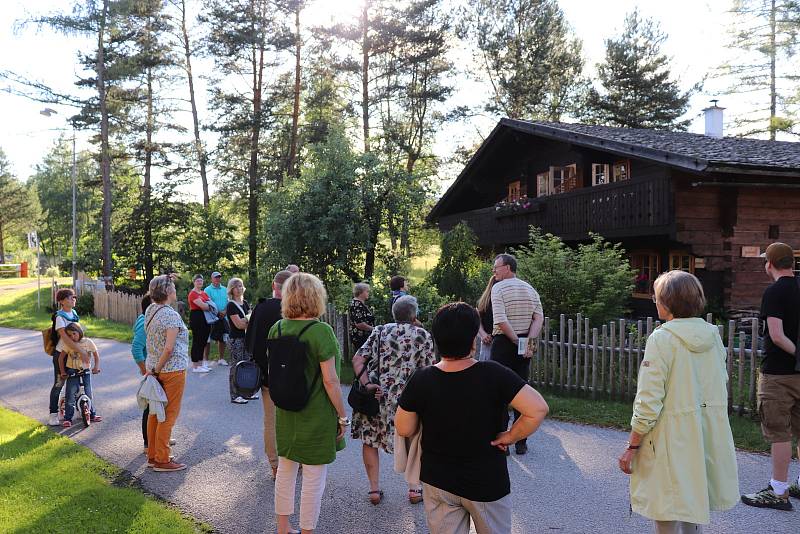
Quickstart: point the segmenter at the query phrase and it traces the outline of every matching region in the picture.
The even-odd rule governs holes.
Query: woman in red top
[[[188,294],[188,302],[190,311],[189,324],[192,333],[191,358],[193,365],[192,373],[206,373],[211,370],[203,364],[203,357],[205,348],[208,342],[211,327],[206,321],[204,312],[210,308],[207,303],[211,298],[202,290],[204,281],[203,276],[198,274],[193,279],[194,288]]]

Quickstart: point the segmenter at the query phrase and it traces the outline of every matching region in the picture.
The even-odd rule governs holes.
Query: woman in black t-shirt
[[[238,362],[253,359],[246,345],[246,330],[248,325],[250,306],[243,298],[245,290],[242,279],[234,277],[230,279],[227,286],[228,302],[226,309],[226,315],[230,324],[230,330],[227,342],[227,346],[230,356],[229,381],[229,390],[231,402],[238,404],[246,404],[248,400],[236,394],[234,384],[235,367]],[[258,393],[249,399],[259,399]]]
[[[548,412],[548,406],[541,396],[512,371],[493,361],[479,362],[473,358],[480,319],[476,310],[466,303],[451,303],[439,309],[433,321],[432,333],[441,357],[439,364],[417,370],[410,378],[401,396],[395,418],[396,433],[404,437],[411,437],[422,427],[422,451],[420,479],[423,485],[427,522],[432,534],[447,532],[446,525],[460,524],[471,518],[478,533],[511,532],[510,484],[505,453],[510,445],[536,431]],[[522,414],[509,430],[503,429],[503,413],[508,403]]]

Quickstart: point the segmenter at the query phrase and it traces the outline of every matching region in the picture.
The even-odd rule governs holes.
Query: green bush
[[[577,249],[570,248],[558,237],[551,234],[542,234],[538,228],[531,228],[528,244],[513,251],[518,261],[518,276],[529,283],[539,292],[546,316],[557,318],[561,313],[571,317],[581,312],[595,326],[623,316],[633,288],[634,273],[621,246],[607,242],[599,234],[591,234],[591,243],[578,245]]]
[[[441,236],[441,255],[439,261],[428,276],[428,282],[437,289],[438,294],[445,296],[451,301],[463,301],[475,306],[491,275],[491,261],[481,259],[478,255],[477,237],[471,229],[462,222]]]
[[[54,266],[52,266],[47,268],[45,272],[45,276],[47,277],[56,278],[61,277],[61,273],[58,267]]]
[[[94,297],[92,293],[86,292],[78,297],[75,305],[75,309],[79,315],[90,315],[94,313]]]

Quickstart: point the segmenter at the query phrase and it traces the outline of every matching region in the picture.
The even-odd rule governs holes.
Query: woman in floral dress
[[[411,296],[403,296],[391,307],[395,322],[375,327],[367,340],[353,357],[353,367],[357,376],[366,364],[366,371],[360,377],[360,381],[379,398],[379,414],[370,417],[359,413],[354,414],[352,424],[352,438],[361,440],[363,444],[362,455],[370,485],[369,497],[372,504],[379,504],[384,494],[379,488],[379,448],[392,455],[394,448],[394,420],[397,403],[407,380],[417,368],[433,365],[435,361],[432,337],[425,329],[414,324],[418,310],[417,300]],[[423,499],[420,487],[409,487],[409,501],[416,504]]]

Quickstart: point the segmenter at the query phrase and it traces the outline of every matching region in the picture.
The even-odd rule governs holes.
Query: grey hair
[[[368,283],[361,282],[359,283],[354,284],[353,289],[353,297],[357,297],[364,293],[366,291],[370,291],[370,287]]]
[[[160,304],[166,302],[169,292],[170,286],[175,287],[172,278],[168,275],[160,275],[153,278],[150,282],[149,287],[149,291],[152,301]]]
[[[392,307],[392,314],[395,320],[395,321],[410,322],[417,316],[418,310],[418,302],[416,298],[409,295],[405,295],[396,300]]]

